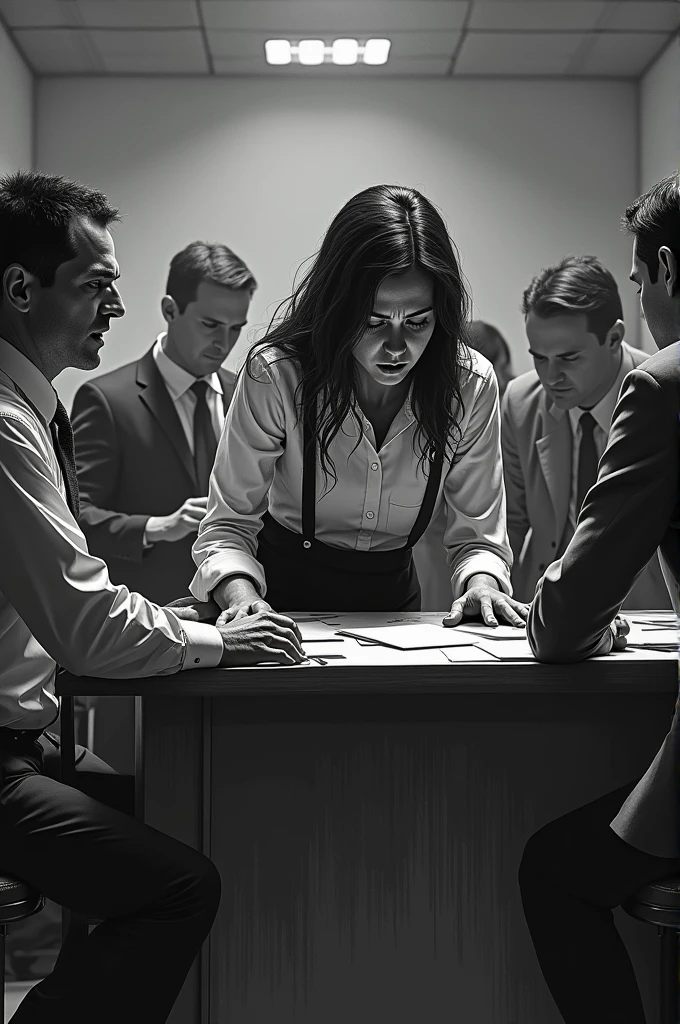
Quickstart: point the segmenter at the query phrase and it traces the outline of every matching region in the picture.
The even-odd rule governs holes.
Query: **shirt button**
[[[373,471],[377,471],[379,467],[378,468],[378,463],[374,463],[370,466]]]
[[[194,660],[194,664],[199,664],[200,662],[200,658],[195,658]]]
[[[367,519],[371,520],[374,518],[374,514],[372,511],[368,511],[366,514]]]

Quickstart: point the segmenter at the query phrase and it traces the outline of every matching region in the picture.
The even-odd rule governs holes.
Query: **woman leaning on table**
[[[420,608],[420,588],[410,552],[442,501],[448,510],[445,540],[452,577],[451,626],[466,613],[522,625],[527,607],[512,600],[499,434],[498,386],[490,362],[468,349],[463,340],[469,302],[453,246],[440,215],[428,200],[413,189],[382,185],[367,189],[350,200],[332,222],[313,264],[263,339],[252,349],[240,375],[216,455],[207,508],[192,553],[198,568],[190,589],[201,602],[213,596],[227,621],[262,610],[409,611]]]

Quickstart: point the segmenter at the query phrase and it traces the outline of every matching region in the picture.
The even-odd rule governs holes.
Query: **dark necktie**
[[[597,480],[598,458],[595,442],[594,433],[596,422],[590,412],[584,412],[580,417],[581,437],[579,451],[577,481],[576,512],[577,520],[587,493]]]
[[[57,405],[55,413],[50,425],[54,448],[61,468],[64,480],[68,505],[75,519],[78,520],[79,514],[79,491],[76,471],[74,437],[69,417],[61,401],[57,397]]]
[[[196,404],[194,414],[194,459],[200,496],[205,496],[208,492],[210,475],[214,464],[217,447],[217,441],[207,400],[208,382],[199,380],[194,383],[191,388],[196,397]]]

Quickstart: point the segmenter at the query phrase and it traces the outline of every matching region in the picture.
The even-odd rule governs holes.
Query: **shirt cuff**
[[[217,554],[208,555],[200,565],[188,588],[198,601],[207,602],[217,585],[226,578],[235,575],[245,575],[252,579],[261,597],[265,597],[266,589],[264,570],[260,563],[249,553],[232,548],[228,548]]]
[[[184,659],[180,670],[217,667],[222,659],[224,651],[224,644],[219,630],[213,625],[182,619],[179,622],[186,639]]]
[[[512,586],[510,580],[510,571],[508,565],[498,556],[488,551],[478,552],[465,556],[456,566],[451,577],[453,600],[457,600],[464,594],[466,581],[476,574],[485,574],[493,576],[497,581],[502,592],[512,597]]]

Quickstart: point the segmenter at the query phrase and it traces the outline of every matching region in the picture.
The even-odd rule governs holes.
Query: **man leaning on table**
[[[219,902],[220,878],[212,863],[196,851],[54,779],[42,743],[43,732],[59,717],[54,685],[57,662],[74,674],[122,678],[170,675],[183,669],[249,664],[266,659],[292,665],[303,660],[298,629],[287,617],[264,612],[219,629],[200,620],[198,608],[169,611],[110,581],[105,563],[90,554],[78,523],[78,492],[70,421],[51,383],[64,368],[95,369],[110,319],[124,315],[124,307],[116,283],[119,273],[109,226],[119,218],[103,194],[62,178],[29,171],[0,178],[0,537],[0,834],[0,869],[31,884],[56,903],[102,921],[71,953],[65,945],[52,974],[31,989],[12,1019],[17,1024],[90,1024],[159,1024],[166,1021],[190,967],[213,922]]]
[[[527,625],[529,641],[539,661],[573,662],[608,653],[625,642],[611,625],[629,588],[657,549],[676,613],[678,606],[680,504],[678,482],[678,391],[680,368],[680,200],[677,174],[659,183],[627,209],[623,223],[634,237],[631,279],[638,285],[643,314],[659,350],[625,377],[595,484],[586,497],[575,533],[561,559],[551,564],[538,584]],[[613,921],[612,910],[641,887],[680,870],[680,699],[668,734],[646,775],[544,826],[527,842],[520,870],[520,885],[525,913],[543,974],[566,1024],[646,1024],[643,1008],[631,962]]]

